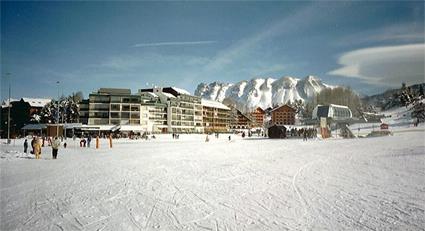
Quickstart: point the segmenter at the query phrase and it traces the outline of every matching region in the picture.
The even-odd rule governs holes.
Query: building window
[[[120,111],[120,104],[111,104],[111,111]]]
[[[122,111],[130,111],[130,105],[122,105]]]

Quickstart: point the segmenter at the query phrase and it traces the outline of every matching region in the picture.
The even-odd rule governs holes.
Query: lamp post
[[[56,122],[57,120],[56,125],[57,125],[56,128],[57,128],[56,131],[56,137],[58,137],[59,133],[59,100],[60,102],[59,95],[59,83],[61,82],[57,81],[56,84],[57,82],[58,90],[58,94],[57,107]]]
[[[10,136],[10,126],[11,120],[10,116],[11,100],[11,88],[10,73],[6,73],[6,78],[9,78],[8,85],[8,112],[7,129],[7,144],[9,144],[11,143]]]

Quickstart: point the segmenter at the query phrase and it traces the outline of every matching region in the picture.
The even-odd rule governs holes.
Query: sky
[[[346,2],[289,2],[285,1],[271,2],[247,2],[243,1],[225,2],[125,2],[121,1],[97,2],[1,2],[1,99],[7,98],[7,88],[10,82],[13,98],[28,97],[57,97],[58,93],[66,95],[82,90],[86,98],[89,93],[101,87],[131,88],[134,93],[139,89],[154,86],[174,86],[183,88],[193,93],[199,83],[223,82],[232,83],[257,77],[279,78],[286,76],[301,78],[314,74],[327,84],[349,86],[361,94],[370,95],[392,88],[401,86],[401,82],[412,84],[424,82],[424,56],[425,51],[424,26],[424,3],[420,1]]]

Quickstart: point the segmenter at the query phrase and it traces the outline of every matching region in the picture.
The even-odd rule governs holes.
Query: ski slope
[[[425,131],[425,123],[420,123],[416,128],[414,125],[415,119],[411,117],[411,113],[413,109],[413,105],[409,105],[408,107],[398,107],[385,111],[379,113],[385,115],[385,118],[382,118],[382,123],[385,123],[389,125],[389,130],[394,133],[398,133],[420,131]],[[357,136],[365,136],[373,131],[380,130],[381,123],[357,123],[349,126],[349,129]],[[422,102],[425,103],[425,100]]]
[[[206,143],[204,135],[180,135],[180,140],[172,140],[170,135],[164,136],[160,135],[154,140],[116,140],[112,149],[107,148],[106,140],[102,140],[101,149],[75,147],[75,143],[69,139],[67,150],[61,149],[57,160],[51,160],[50,148],[44,148],[41,161],[20,153],[22,140],[18,140],[10,147],[2,144],[0,156],[1,178],[1,230],[422,230],[425,226],[425,131],[413,131],[406,133],[397,133],[393,136],[385,137],[344,140],[340,139],[318,140],[273,140],[257,138],[245,139],[233,135],[230,143],[223,134],[219,139],[210,136],[210,142]]]

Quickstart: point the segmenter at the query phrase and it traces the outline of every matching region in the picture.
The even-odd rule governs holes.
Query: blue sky
[[[398,87],[402,81],[412,84],[424,81],[424,2],[216,2],[7,2],[1,1],[1,74],[11,73],[12,97],[56,97],[58,90],[56,81],[60,81],[59,93],[67,94],[81,90],[86,94],[101,87],[121,87],[130,88],[134,91],[152,85],[182,87],[192,92],[200,82],[236,82],[257,77],[268,77],[279,78],[287,75],[301,78],[307,75],[316,75],[329,84],[350,86],[361,94],[373,94],[392,87]],[[2,99],[6,98],[7,79],[2,78]]]

